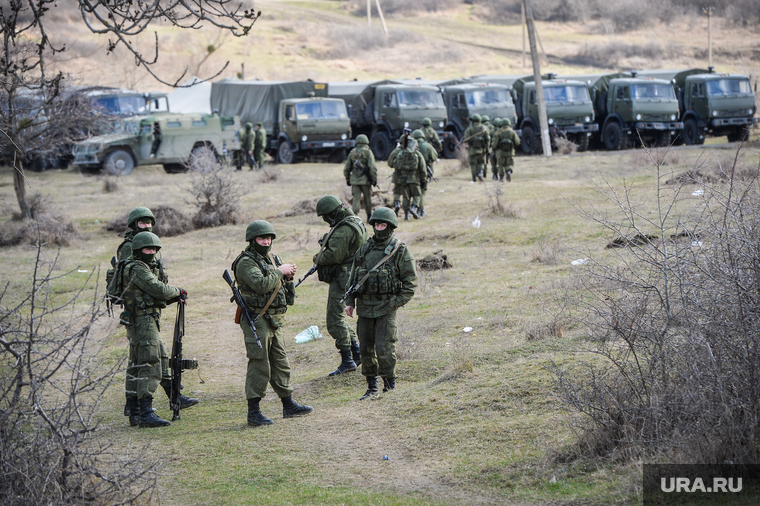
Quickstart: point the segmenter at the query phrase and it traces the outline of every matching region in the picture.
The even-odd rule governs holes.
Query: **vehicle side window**
[[[623,87],[619,87],[617,90],[617,99],[619,99],[620,100],[624,98],[624,89]]]
[[[384,95],[384,106],[387,107],[395,107],[396,105],[396,94],[394,93],[391,93]]]
[[[286,108],[285,116],[286,120],[293,120],[294,116],[294,106],[289,104]]]
[[[192,126],[195,127],[203,127],[207,126],[207,124],[205,120],[195,120],[192,122]]]
[[[529,100],[530,104],[535,104],[536,102],[536,97],[535,90],[531,90],[529,96]]]
[[[168,128],[180,128],[181,126],[181,122],[177,121],[167,121],[166,126]]]

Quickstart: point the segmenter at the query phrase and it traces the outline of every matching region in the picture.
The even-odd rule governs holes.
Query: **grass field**
[[[276,421],[271,427],[248,428],[243,388],[246,362],[240,329],[232,322],[234,310],[221,275],[244,246],[245,224],[254,219],[270,219],[278,234],[272,251],[305,272],[327,226],[313,214],[279,218],[303,200],[327,194],[345,195],[340,165],[306,164],[266,167],[269,177],[247,171],[233,175],[246,188],[240,225],[207,229],[161,240],[171,284],[189,290],[185,355],[200,360],[199,374],[185,372],[185,393],[202,399],[200,405],[184,412],[182,419],[166,429],[131,429],[122,415],[123,393],[115,388],[102,414],[107,436],[125,449],[151,444],[153,456],[161,460],[161,503],[173,505],[312,504],[636,504],[640,499],[640,462],[575,460],[568,463],[555,457],[575,443],[571,417],[556,401],[547,364],[572,362],[585,329],[558,318],[557,300],[564,292],[577,290],[584,269],[570,262],[583,257],[607,258],[610,235],[577,214],[575,207],[615,212],[593,187],[602,177],[631,184],[641,207],[653,206],[656,177],[644,151],[519,158],[512,184],[473,184],[453,159],[438,163],[439,182],[430,184],[426,219],[402,222],[397,233],[418,259],[442,249],[453,264],[453,269],[419,273],[419,287],[412,301],[399,312],[398,389],[373,401],[357,401],[367,386],[358,371],[335,379],[326,377],[340,359],[324,326],[325,285],[312,278],[303,283],[284,327],[296,399],[316,408],[311,416],[287,421],[280,417],[281,405],[272,391],[262,402],[262,411]],[[59,254],[58,270],[75,272],[55,283],[56,293],[64,298],[94,270],[104,269],[121,238],[104,228],[106,223],[135,206],[169,206],[191,215],[190,175],[166,175],[160,167],[149,166],[119,180],[117,192],[105,193],[103,179],[83,176],[74,170],[29,173],[31,189],[74,221],[83,235],[69,247],[43,249],[48,260]],[[696,149],[675,148],[663,170],[678,174],[698,164],[713,164],[732,157],[736,146],[716,144]],[[36,251],[31,245],[0,248],[3,277],[13,291],[23,292]],[[97,334],[107,340],[108,361],[125,356],[125,331],[112,319],[103,319]],[[0,170],[0,198],[4,206],[2,227],[16,226],[9,216],[15,205],[10,169]],[[326,338],[297,345],[293,336],[310,325],[318,325]],[[758,167],[758,146],[754,139],[743,155],[747,165]],[[163,337],[169,341],[175,309],[164,312]],[[383,162],[379,167],[380,186],[388,190],[390,170]],[[497,196],[512,217],[494,213],[491,207]],[[164,418],[171,416],[162,393],[155,404]],[[481,228],[471,225],[479,216]]]

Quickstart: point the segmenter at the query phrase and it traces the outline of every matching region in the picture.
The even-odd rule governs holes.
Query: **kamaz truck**
[[[370,141],[370,147],[376,159],[385,161],[396,145],[397,139],[402,135],[405,128],[413,130],[421,128],[423,119],[428,117],[443,142],[452,134],[445,131],[447,120],[446,108],[440,91],[436,86],[413,82],[386,81],[329,82],[329,96],[345,100],[349,110],[353,135],[366,134]]]
[[[241,124],[261,122],[267,132],[266,151],[280,163],[287,164],[293,163],[307,156],[326,158],[333,162],[341,162],[345,159],[347,150],[354,146],[346,104],[342,99],[328,97],[328,84],[309,81],[292,82],[223,80],[211,84],[211,109],[225,116],[239,116]]]
[[[683,123],[682,142],[688,145],[703,144],[707,135],[716,136],[726,135],[729,142],[748,140],[749,129],[755,120],[754,115],[757,109],[754,94],[747,76],[737,74],[715,73],[711,66],[708,70],[696,69],[641,71],[638,75],[668,80],[675,86],[681,114],[680,119]]]

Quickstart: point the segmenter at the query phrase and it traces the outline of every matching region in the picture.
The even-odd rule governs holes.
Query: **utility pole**
[[[375,0],[378,12],[383,28],[386,38],[388,37],[389,33],[385,22],[383,13],[380,4],[379,0]]]
[[[715,8],[711,6],[702,8],[702,11],[707,14],[708,20],[708,66],[712,66],[712,27],[711,20],[712,14]]]
[[[540,67],[540,63],[536,43],[534,20],[530,4],[530,0],[522,0],[526,15],[526,21],[531,53],[535,85],[536,99],[538,106],[540,129],[540,134],[543,147],[544,156],[548,157],[552,157],[550,138],[547,117]],[[528,96],[524,96],[522,100],[528,100]]]
[[[526,33],[525,35],[526,25],[525,7],[524,3],[521,3],[521,10],[522,32],[522,66],[524,69],[525,65]]]
[[[367,20],[368,26],[371,26],[371,0],[367,0],[366,4],[367,16]]]

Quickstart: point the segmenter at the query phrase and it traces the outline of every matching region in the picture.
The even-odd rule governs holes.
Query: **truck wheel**
[[[387,133],[383,131],[381,131],[374,134],[370,140],[370,148],[377,160],[387,160],[388,157],[391,151],[391,144],[390,139]]]
[[[184,173],[188,172],[188,168],[184,164],[178,163],[171,163],[169,164],[163,164],[163,167],[166,173],[171,174],[175,174]]]
[[[577,151],[580,152],[588,151],[590,139],[590,136],[585,133],[579,133],[576,139]]]
[[[749,138],[749,128],[741,127],[726,135],[728,142],[740,142],[738,141],[746,142]]]
[[[285,141],[280,142],[277,153],[277,156],[279,163],[286,164],[292,164],[294,161],[295,155],[292,149],[288,140],[283,140]]]
[[[704,136],[700,135],[700,132],[698,127],[697,122],[694,118],[688,118],[684,123],[683,133],[684,139],[685,144],[689,145],[704,144]]]
[[[671,138],[670,131],[668,130],[660,133],[657,138],[656,143],[656,147],[669,147],[671,143]]]
[[[123,149],[116,149],[107,155],[104,161],[103,165],[107,173],[117,176],[125,176],[131,174],[134,168],[134,161],[130,153]]]
[[[211,171],[219,161],[214,149],[206,145],[200,145],[193,148],[189,160],[189,169],[195,172],[207,173]]]
[[[339,148],[334,150],[330,154],[328,158],[328,163],[334,163],[339,164],[344,163],[347,156],[347,148]]]
[[[522,129],[522,140],[521,145],[524,153],[529,154],[538,153],[539,151],[538,145],[540,144],[538,137],[536,136],[532,127],[531,126],[527,126]]]
[[[443,157],[449,159],[456,158],[456,147],[458,140],[452,132],[452,135],[445,138],[443,142]]]
[[[627,137],[618,123],[612,120],[605,128],[604,133],[604,144],[606,149],[611,151],[614,150],[621,150],[627,148]]]

